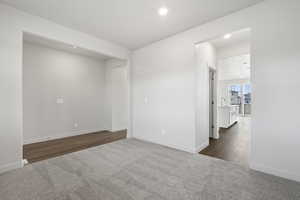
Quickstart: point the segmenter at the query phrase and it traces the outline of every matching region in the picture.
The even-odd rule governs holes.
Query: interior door
[[[215,76],[215,72],[214,70],[210,70],[209,73],[209,137],[213,138],[214,134],[214,117],[215,119],[214,112],[214,89],[215,85],[214,82]]]

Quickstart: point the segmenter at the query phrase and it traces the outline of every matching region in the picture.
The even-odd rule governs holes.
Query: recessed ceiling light
[[[168,13],[168,9],[166,7],[162,7],[158,9],[158,14],[161,16],[166,16]]]
[[[225,36],[224,34],[224,39],[228,39],[232,37],[232,34],[226,34]]]

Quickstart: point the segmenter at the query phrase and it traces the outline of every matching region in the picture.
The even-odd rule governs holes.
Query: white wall
[[[69,136],[105,130],[109,130],[109,119],[105,110],[107,104],[106,99],[105,66],[103,61],[88,57],[49,48],[29,43],[24,43],[23,50],[23,131],[24,143],[31,143]],[[64,102],[60,105],[56,101],[61,98]]]
[[[22,127],[23,125],[22,118],[22,35],[23,31],[29,32],[38,35],[54,40],[61,41],[69,44],[73,44],[79,47],[101,53],[115,58],[128,59],[130,52],[126,49],[106,41],[98,39],[83,33],[69,29],[46,20],[16,10],[7,6],[0,4],[0,89],[1,98],[0,109],[0,123],[0,172],[15,168],[22,167],[22,148],[23,140]]]
[[[195,153],[199,152],[203,149],[209,145],[209,136],[210,138],[209,131],[210,127],[209,126],[210,113],[209,82],[209,68],[216,70],[216,50],[214,46],[208,42],[207,42],[196,45],[196,86],[196,127],[196,135],[195,139],[196,139]],[[216,117],[216,112],[215,115]]]
[[[132,102],[132,127],[133,137],[192,152],[195,150],[195,98],[190,97],[196,97],[195,92],[195,50],[193,45],[186,43],[185,38],[182,40],[173,40],[169,42],[170,39],[164,40],[134,52],[132,59],[132,66],[131,70],[132,82],[132,92],[131,96]],[[188,49],[191,51],[186,51]]]
[[[230,57],[243,55],[248,54],[250,53],[251,47],[250,41],[243,41],[245,42],[240,42],[233,45],[227,46],[221,48],[217,48],[217,54],[218,60],[228,58]]]
[[[226,33],[248,28],[252,30],[252,43],[251,47],[252,63],[253,109],[252,121],[251,164],[252,168],[300,181],[300,160],[296,159],[300,150],[299,140],[300,142],[298,115],[300,108],[298,103],[300,99],[299,93],[290,91],[297,91],[300,86],[299,72],[300,52],[300,28],[298,24],[300,4],[298,0],[283,1],[279,0],[266,0],[260,4],[168,38],[137,50],[133,54],[132,81],[132,110],[133,136],[186,150],[192,150],[195,144],[195,87],[196,83],[195,76],[195,64],[194,43],[221,36]],[[166,129],[166,135],[161,134],[161,128]],[[148,104],[144,101],[147,96]]]
[[[219,60],[218,61],[218,80],[224,80],[243,79],[250,79],[251,75],[251,58],[250,54],[246,54],[244,55],[239,55]]]
[[[124,130],[129,128],[128,107],[128,100],[129,96],[128,89],[128,73],[126,68],[127,64],[125,61],[112,59],[106,61],[105,65],[106,67],[106,73],[107,95],[107,103],[108,101],[107,109],[109,109],[110,117],[110,130],[115,131]]]

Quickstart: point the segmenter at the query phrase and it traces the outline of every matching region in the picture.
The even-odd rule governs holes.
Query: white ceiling
[[[16,8],[27,12],[50,20],[62,25],[93,35],[102,39],[106,39],[124,46],[130,49],[136,49],[169,36],[193,27],[226,15],[255,4],[264,0],[0,0],[0,2],[10,5]],[[165,17],[158,16],[157,9],[162,6],[169,7],[169,14]]]
[[[26,42],[40,45],[48,47],[59,50],[62,50],[68,52],[82,55],[95,58],[101,60],[105,60],[113,58],[99,53],[79,47],[76,46],[75,49],[73,45],[64,43],[46,38],[39,36],[27,33],[24,33],[23,38],[24,42]]]
[[[238,31],[229,34],[233,35],[228,39],[224,39],[224,36],[221,36],[217,38],[210,41],[209,42],[215,46],[215,48],[219,49],[222,48],[234,46],[235,44],[246,43],[250,43],[251,37],[251,30],[250,29],[246,29]]]

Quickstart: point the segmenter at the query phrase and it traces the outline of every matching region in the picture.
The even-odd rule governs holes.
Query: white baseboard
[[[149,139],[142,138],[134,136],[131,136],[131,138],[133,138],[143,141],[152,143],[157,144],[168,147],[170,148],[179,150],[184,151],[189,153],[193,153],[193,154],[195,153],[195,149],[191,148],[189,148],[173,144],[169,144],[161,143],[160,142]]]
[[[23,161],[19,161],[17,162],[11,163],[0,166],[0,174],[5,172],[20,168],[24,167],[23,166]]]
[[[250,163],[250,168],[256,171],[259,171],[264,173],[273,175],[287,179],[295,181],[300,182],[300,174],[293,174],[287,171],[276,169],[271,167],[267,167],[267,166],[255,163]]]
[[[220,139],[220,137],[218,136],[213,136],[213,139]]]
[[[129,138],[133,138],[129,131],[127,129],[127,133],[126,138],[129,139]]]
[[[30,163],[28,161],[27,159],[23,159],[22,162],[23,166],[24,166]]]
[[[101,129],[97,128],[99,129],[95,129],[83,130],[75,131],[60,133],[59,134],[57,133],[50,136],[40,137],[41,138],[24,139],[24,144],[29,144],[41,142],[57,139],[73,136],[75,136],[85,134],[96,132],[106,131],[104,130],[106,129]]]
[[[207,140],[207,141],[203,143],[197,147],[196,148],[194,152],[194,153],[198,153],[204,149],[209,146],[209,140]]]
[[[126,137],[127,139],[132,138],[132,130],[129,128],[127,128],[126,131],[127,135],[126,133]]]

